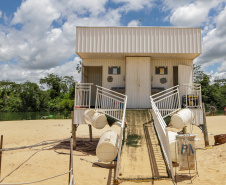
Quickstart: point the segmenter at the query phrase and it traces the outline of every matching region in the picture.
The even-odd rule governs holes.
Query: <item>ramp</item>
[[[166,168],[159,143],[154,128],[149,112],[149,110],[126,110],[126,121],[127,125],[125,133],[125,140],[122,151],[121,157],[121,161],[119,169],[119,174],[118,179],[123,180],[143,180],[163,178],[168,178],[168,176]]]

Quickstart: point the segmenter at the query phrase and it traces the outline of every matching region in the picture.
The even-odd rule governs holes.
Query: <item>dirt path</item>
[[[127,126],[126,131],[127,129],[126,143],[124,144],[122,152],[119,179],[122,180],[143,180],[157,178],[164,178],[168,177],[166,170],[165,164],[163,159],[160,147],[154,129],[148,110],[127,110],[126,117]]]

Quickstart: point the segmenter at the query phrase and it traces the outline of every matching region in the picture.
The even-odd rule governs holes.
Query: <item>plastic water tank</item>
[[[168,131],[168,135],[170,147],[171,157],[173,162],[177,162],[179,161],[178,158],[177,144],[176,137],[178,134],[174,132],[170,131]]]
[[[109,162],[113,161],[116,157],[118,153],[118,136],[116,132],[112,131],[109,130],[102,134],[102,135],[98,143],[96,150],[96,154],[99,159],[104,162]]]
[[[108,123],[107,120],[107,116],[106,118],[105,114],[97,113],[95,113],[92,118],[92,121],[91,122],[93,127],[95,127],[97,129],[101,129],[105,127]]]
[[[185,127],[185,126],[193,121],[194,117],[194,116],[191,110],[189,109],[183,109],[181,110],[177,113],[172,116],[171,119],[171,123],[174,128],[181,129]]]
[[[85,123],[92,125],[92,118],[96,112],[92,109],[88,109],[84,111],[86,112],[83,113],[83,119]]]

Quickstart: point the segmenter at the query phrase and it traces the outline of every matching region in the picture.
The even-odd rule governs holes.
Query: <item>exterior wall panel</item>
[[[125,87],[125,58],[124,60],[118,59],[84,59],[83,61],[83,65],[86,66],[103,66],[103,70],[102,83],[103,87],[109,88],[114,87]],[[160,87],[169,88],[173,86],[173,66],[184,65],[193,67],[193,60],[188,60],[168,59],[151,59],[151,86],[154,87]],[[108,66],[121,66],[121,74],[119,75],[108,75]],[[168,69],[168,74],[164,75],[159,75],[155,74],[155,67],[157,67],[158,66],[166,66]],[[107,82],[107,77],[109,76],[113,76],[113,82]],[[159,83],[161,78],[166,78],[167,82],[163,84]],[[181,79],[181,82],[183,82],[183,79]]]
[[[162,27],[77,27],[76,32],[76,52],[79,53],[201,53],[201,28],[184,28]]]
[[[84,59],[83,62],[83,66],[101,66],[103,67],[102,80],[102,86],[106,88],[117,87],[125,87],[125,60],[115,59]],[[111,66],[119,66],[121,67],[120,72],[121,73],[116,75],[112,74],[108,74],[108,67]],[[112,76],[113,77],[113,81],[112,82],[108,82],[107,79],[108,76]]]
[[[193,67],[193,60],[184,60],[166,59],[155,59],[151,60],[151,66],[152,72],[151,70],[152,78],[152,83],[151,81],[152,87],[164,87],[165,89],[169,88],[173,86],[173,66],[184,65],[188,66]],[[164,66],[168,68],[168,74],[160,75],[155,73],[155,68],[158,66]],[[167,80],[167,82],[163,84],[160,81],[161,78],[166,78]],[[181,79],[181,82],[185,81],[187,79]]]

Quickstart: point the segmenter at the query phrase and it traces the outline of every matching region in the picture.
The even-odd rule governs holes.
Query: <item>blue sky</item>
[[[226,0],[142,0],[68,0],[64,1],[60,0],[0,0],[0,80],[9,80],[19,82],[23,82],[27,80],[35,82],[47,75],[47,73],[54,73],[63,76],[67,75],[74,76],[76,80],[80,81],[80,76],[75,70],[78,63],[81,59],[74,53],[75,49],[75,42],[76,26],[173,26],[202,27],[203,54],[195,59],[195,63],[201,65],[203,70],[214,78],[226,78]]]

